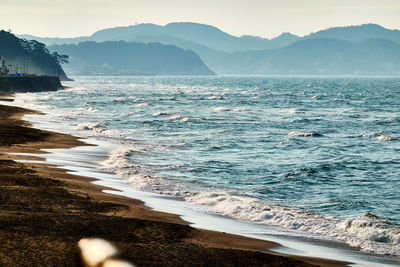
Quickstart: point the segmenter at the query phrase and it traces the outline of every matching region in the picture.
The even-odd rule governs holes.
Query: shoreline
[[[1,210],[3,225],[0,232],[7,244],[0,253],[11,262],[1,262],[6,265],[13,263],[20,264],[19,260],[28,260],[18,257],[18,253],[35,255],[41,252],[41,256],[50,261],[59,262],[65,262],[72,257],[75,265],[77,264],[76,249],[77,242],[81,237],[99,236],[108,239],[116,244],[121,250],[124,255],[130,258],[139,265],[155,265],[161,263],[154,258],[152,251],[160,250],[160,245],[169,249],[161,257],[168,266],[174,259],[175,264],[190,263],[188,256],[194,253],[199,256],[192,264],[209,265],[205,261],[211,261],[215,264],[229,264],[228,255],[231,263],[236,264],[244,260],[241,264],[246,266],[268,264],[272,262],[278,266],[290,265],[295,266],[308,266],[307,263],[316,264],[322,266],[345,266],[345,262],[296,256],[278,256],[280,254],[266,250],[277,245],[276,243],[223,233],[196,229],[191,227],[177,215],[155,211],[145,206],[142,201],[105,193],[100,190],[111,189],[89,183],[97,179],[68,174],[65,170],[44,164],[19,163],[11,160],[32,160],[32,157],[18,156],[3,153],[45,153],[39,149],[48,148],[69,148],[86,144],[69,135],[39,130],[30,127],[29,123],[22,121],[21,117],[25,114],[35,112],[26,109],[0,105],[2,121],[1,128],[3,133],[14,127],[18,128],[19,132],[12,132],[14,138],[9,141],[1,140],[0,173],[7,173],[7,186],[3,184],[0,188],[5,191],[16,190],[17,192],[9,192],[19,205],[10,208],[5,199]],[[26,229],[21,238],[23,243],[40,235],[46,235],[51,236],[48,229],[43,228],[43,233],[33,228],[42,226],[43,219],[53,219],[49,214],[49,210],[57,216],[66,217],[78,225],[99,220],[103,225],[95,223],[93,227],[98,230],[84,228],[86,231],[68,231],[61,221],[56,222],[66,236],[46,243],[47,247],[62,243],[63,253],[59,251],[55,254],[49,253],[40,246],[18,246],[21,251],[14,251],[15,257],[11,257],[10,249],[15,250],[16,246],[13,247],[13,240],[7,239],[3,234],[17,233],[20,227]],[[21,207],[20,202],[25,203],[18,191],[22,190],[25,194],[33,189],[30,185],[32,175],[40,177],[41,184],[35,186],[35,189],[44,185],[46,193],[53,190],[60,191],[60,197],[50,196],[52,203],[42,203],[46,200],[42,195],[34,196],[38,209],[27,210]],[[144,234],[139,236],[128,229],[126,234],[121,230],[131,223],[142,225],[150,225],[147,234],[151,233],[157,228],[158,236],[153,240],[140,240],[148,238]],[[143,247],[147,248],[148,252],[136,257],[137,253],[132,251],[132,246],[139,248],[143,251]],[[186,259],[174,256],[178,252],[182,254],[182,250],[187,252]],[[113,227],[119,225],[123,228],[117,230],[109,229],[110,223]],[[31,219],[35,217],[33,222],[24,224],[24,219]],[[67,201],[67,207],[59,206],[60,202]],[[17,172],[13,176],[10,172],[10,168]],[[12,225],[7,223],[8,220],[14,221]],[[15,224],[15,219],[23,224]],[[130,233],[131,240],[126,240]],[[64,241],[68,235],[69,241]],[[21,189],[21,182],[25,188]],[[39,156],[34,158],[38,160]]]

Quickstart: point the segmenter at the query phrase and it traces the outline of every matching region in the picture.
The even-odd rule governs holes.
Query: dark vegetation
[[[10,72],[26,73],[40,75],[57,76],[65,80],[67,78],[60,64],[68,63],[68,56],[60,54],[56,52],[51,54],[44,44],[34,40],[29,40],[17,38],[16,36],[11,33],[2,30],[0,33],[0,56],[6,60],[6,64]]]

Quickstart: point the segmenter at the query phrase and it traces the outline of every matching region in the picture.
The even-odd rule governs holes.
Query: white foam
[[[92,122],[88,122],[80,124],[74,128],[77,130],[91,130],[93,134],[97,135],[106,136],[119,137],[123,134],[119,131],[114,129],[108,129],[103,127],[101,122],[91,123]]]
[[[377,137],[377,140],[380,141],[391,141],[397,139],[394,137],[387,136],[383,135],[381,135]]]
[[[174,114],[167,119],[172,120],[176,120],[180,119],[183,122],[185,122],[189,120],[191,118],[188,116],[186,116],[178,114]]]
[[[183,117],[182,116],[178,114],[175,114],[171,116],[168,118],[171,120],[179,119]]]
[[[138,107],[143,107],[148,106],[148,103],[140,103],[135,105]]]
[[[49,95],[38,96],[40,95],[37,96],[33,99],[32,100],[47,101],[53,98]]]
[[[211,212],[238,219],[263,224],[272,225],[312,234],[317,238],[332,238],[345,242],[351,246],[360,248],[361,250],[374,253],[400,256],[400,229],[382,220],[363,216],[344,219],[313,213],[294,208],[290,208],[268,203],[252,197],[231,194],[223,189],[214,188],[215,191],[204,192],[205,188],[199,187],[192,187],[181,183],[177,183],[149,173],[149,167],[141,166],[130,161],[128,157],[132,152],[147,152],[141,148],[121,147],[111,152],[108,159],[102,162],[107,171],[111,171],[123,177],[124,181],[136,189],[142,191],[174,196],[193,203],[209,207]],[[181,166],[170,166],[172,168]]]
[[[248,111],[248,109],[242,108],[236,108],[231,111],[236,112],[243,112]]]
[[[376,132],[372,132],[364,134],[363,133],[363,137],[370,137],[382,135],[382,131],[374,131]]]
[[[84,123],[80,124],[77,126],[76,127],[77,130],[91,130],[98,129],[101,125],[101,123],[99,122],[95,123]]]
[[[78,86],[74,86],[72,87],[65,87],[64,90],[67,91],[79,91],[90,90],[89,88],[85,87]]]
[[[129,147],[118,147],[120,148],[115,149],[109,153],[108,158],[100,163],[103,166],[109,168],[125,168],[125,167],[130,165],[130,163],[128,159],[126,159],[126,157],[129,153],[130,151]]]
[[[284,113],[289,113],[291,114],[302,113],[296,109],[282,109],[284,110],[279,110]]]
[[[310,137],[314,136],[314,137],[318,136],[322,136],[322,134],[314,132],[307,132],[297,131],[293,131],[288,133],[288,136],[293,137]]]
[[[224,99],[224,97],[220,95],[213,95],[207,98],[210,100],[215,100],[215,99],[219,100]]]
[[[205,188],[177,183],[149,173],[149,167],[141,166],[130,161],[128,157],[132,152],[147,152],[141,148],[122,147],[112,151],[109,156],[102,164],[106,170],[124,177],[124,181],[136,189],[142,191],[174,196],[193,203],[209,207],[211,212],[238,219],[263,224],[272,225],[312,234],[317,238],[331,238],[339,240],[368,252],[400,256],[400,228],[378,219],[362,216],[344,219],[313,213],[294,208],[290,208],[268,203],[252,197],[231,194],[223,189],[209,189],[204,193]],[[181,166],[169,166],[172,168]]]
[[[400,228],[395,228],[390,224],[384,220],[380,220],[376,218],[371,218],[364,216],[359,217],[346,219],[341,222],[340,227],[345,231],[356,236],[361,238],[361,240],[372,241],[394,245],[400,245]]]
[[[229,111],[232,109],[225,107],[215,107],[211,108],[213,111]]]
[[[345,242],[351,246],[360,248],[361,250],[380,254],[388,254],[400,256],[400,229],[381,220],[362,216],[354,218],[345,219],[341,219],[308,212],[297,209],[271,205],[253,198],[237,196],[231,195],[227,193],[196,193],[185,197],[185,200],[199,204],[210,206],[213,212],[242,220],[265,224],[278,226],[315,234],[319,236],[334,238]]]
[[[178,196],[178,191],[175,190],[174,185],[169,183],[164,179],[163,178],[151,175],[141,174],[138,171],[138,174],[134,174],[130,173],[130,174],[125,176],[129,177],[124,181],[129,184],[137,190],[141,191],[167,195],[173,195]]]
[[[170,113],[166,112],[156,112],[151,115],[154,117],[163,116],[170,115]]]

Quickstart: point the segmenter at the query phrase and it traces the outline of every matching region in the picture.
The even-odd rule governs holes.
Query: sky
[[[68,37],[87,36],[100,29],[132,25],[136,23],[151,23],[162,25],[172,22],[197,22],[215,26],[235,36],[252,35],[270,38],[277,36],[283,32],[290,32],[301,36],[330,27],[339,26],[357,25],[367,23],[376,23],[390,29],[400,29],[400,0],[251,0],[66,0],[0,0],[0,29],[10,30],[14,33],[21,34],[30,34],[43,37]]]

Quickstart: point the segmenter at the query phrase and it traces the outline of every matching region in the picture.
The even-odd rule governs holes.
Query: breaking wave
[[[134,153],[144,153],[148,150],[138,147],[121,147],[112,151],[107,159],[101,162],[102,170],[114,173],[124,178],[124,181],[137,190],[178,197],[189,202],[209,207],[211,212],[237,219],[262,224],[272,225],[312,234],[322,239],[327,237],[343,241],[349,245],[367,252],[400,256],[400,228],[384,220],[368,214],[363,216],[353,217],[343,219],[309,212],[299,209],[270,204],[253,197],[230,193],[221,188],[199,187],[198,182],[196,186],[189,184],[177,183],[152,174],[147,166],[134,163],[129,159]],[[160,166],[159,168],[178,168],[182,166]]]
[[[324,135],[316,132],[305,132],[297,131],[293,131],[288,133],[288,136],[293,137],[320,137]]]

